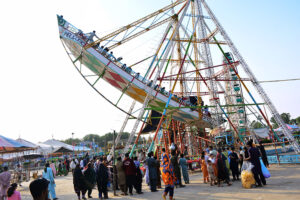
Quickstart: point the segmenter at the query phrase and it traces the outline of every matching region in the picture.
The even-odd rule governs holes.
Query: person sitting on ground
[[[33,198],[33,200],[48,200],[48,187],[49,181],[43,178],[41,179],[37,179],[31,182],[29,186],[30,192]]]
[[[8,188],[7,195],[8,199],[6,200],[21,200],[21,196],[19,191],[15,190],[17,189],[17,185],[18,184],[14,183]]]

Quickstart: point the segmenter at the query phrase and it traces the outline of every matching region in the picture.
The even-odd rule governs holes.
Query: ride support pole
[[[202,142],[201,138],[198,138],[199,146],[199,152],[200,150],[199,155],[200,155],[203,150],[202,147]]]
[[[273,141],[278,162],[280,164],[279,156],[278,153],[277,148],[275,142],[275,138],[274,140],[275,135],[277,136],[277,140],[279,140],[280,141],[277,135],[273,129],[272,125],[271,124],[261,109],[252,95],[250,91],[244,82],[239,75],[237,71],[233,65],[232,67],[232,63],[227,56],[226,56],[224,51],[220,45],[215,37],[213,37],[213,38],[217,45],[220,50],[230,66],[230,67],[234,72],[236,76],[237,76],[239,80],[246,90],[252,100],[263,117],[268,125],[270,129],[270,134],[272,135],[271,137]]]
[[[176,121],[172,120],[172,125],[174,137],[174,144],[178,145],[177,144],[177,140],[176,129],[175,122]],[[170,142],[171,142],[171,141],[170,140]]]
[[[172,97],[172,93],[170,93],[169,97],[167,102],[162,116],[158,125],[153,139],[149,148],[148,153],[152,151],[154,146],[154,143],[156,139],[161,126],[166,114],[168,106],[169,106],[170,101]]]
[[[145,120],[144,120],[140,130],[135,141],[129,156],[131,158],[134,152],[139,140],[139,138],[143,129],[145,125],[145,123],[148,117],[149,113],[149,110],[146,115]]]
[[[181,133],[179,134],[180,138],[181,150],[182,153],[184,150],[183,137]],[[181,128],[181,123],[179,123],[179,131],[180,130],[182,130],[184,129],[184,127],[181,129],[180,128]],[[182,124],[182,125],[183,126],[185,125]]]
[[[167,144],[166,131],[168,130],[165,130],[163,136],[164,143],[165,147],[166,153],[169,154],[169,149]]]

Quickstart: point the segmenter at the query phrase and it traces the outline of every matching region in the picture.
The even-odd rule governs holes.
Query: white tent
[[[71,145],[69,145],[67,144],[54,139],[50,139],[52,140],[48,140],[42,143],[44,144],[52,146],[55,148],[59,147],[63,147],[70,150],[73,150],[73,146]]]
[[[50,145],[49,145],[42,143],[37,143],[38,148],[37,149],[37,153],[44,155],[47,155],[53,152],[54,151],[54,147],[53,147]]]
[[[269,132],[268,128],[259,128],[257,129],[252,129],[253,131],[258,137],[263,138],[268,138],[269,136]]]
[[[16,141],[17,141],[25,146],[31,147],[32,148],[36,148],[37,146],[37,145],[24,139],[20,138],[16,139]]]

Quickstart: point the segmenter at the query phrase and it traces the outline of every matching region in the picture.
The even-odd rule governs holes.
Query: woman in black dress
[[[81,199],[80,194],[81,192],[82,196],[82,199],[86,199],[85,195],[87,190],[87,182],[80,168],[80,166],[81,165],[77,164],[74,171],[73,178],[73,183],[75,192],[77,195],[79,200]]]

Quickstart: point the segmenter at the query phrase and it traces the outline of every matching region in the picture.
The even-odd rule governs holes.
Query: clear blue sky
[[[97,133],[102,134],[114,129],[119,130],[125,116],[116,110],[95,93],[83,80],[75,70],[64,51],[58,37],[56,14],[61,14],[75,25],[87,31],[108,32],[144,16],[170,3],[170,0],[88,0],[84,1],[76,0],[56,0],[48,1],[28,0],[0,1],[0,13],[2,30],[0,34],[1,49],[0,84],[1,97],[0,102],[0,134],[14,138],[21,137],[35,142],[49,139],[52,134],[58,139],[64,139],[70,137],[72,132],[75,132],[75,137],[81,137],[89,133]],[[299,50],[300,42],[300,0],[208,0],[207,2],[229,34],[259,80],[268,80],[294,78],[300,78]],[[289,112],[294,117],[300,116],[300,95],[299,91],[300,81],[295,82],[273,83],[264,83],[264,87],[280,112]],[[128,131],[132,128],[128,127]]]

